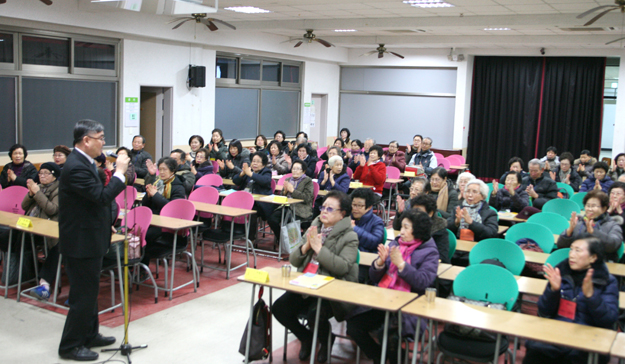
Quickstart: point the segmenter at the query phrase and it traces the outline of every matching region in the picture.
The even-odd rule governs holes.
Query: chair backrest
[[[575,194],[569,199],[572,201],[576,202],[582,211],[585,207],[583,203],[583,200],[587,192],[580,192]]]
[[[253,195],[248,192],[244,191],[237,191],[230,194],[223,199],[221,205],[224,206],[239,208],[250,210],[252,209],[254,204],[254,200]],[[241,217],[235,218],[235,223],[241,224],[245,224],[245,216]],[[231,217],[224,216],[223,219],[225,221],[231,221]],[[255,228],[254,226],[249,228]]]
[[[453,165],[461,165],[466,163],[466,159],[462,155],[458,154],[452,154],[446,157],[452,164]]]
[[[318,148],[317,151],[317,157],[320,158],[321,158],[322,155],[327,151],[328,147],[326,146],[327,147]]]
[[[470,265],[480,264],[483,261],[487,259],[496,259],[505,265],[506,269],[515,275],[520,275],[525,265],[525,256],[521,248],[516,244],[506,240],[497,238],[489,238],[481,241],[473,247],[469,254],[469,259]]]
[[[452,258],[456,250],[457,243],[457,239],[454,233],[448,229],[447,228],[449,240],[449,260],[451,261]]]
[[[272,194],[275,193],[276,186],[277,184],[276,180],[272,178],[271,183],[271,188]]]
[[[289,173],[284,175],[278,180],[277,185],[283,186],[285,180],[288,178],[292,177],[292,173]]]
[[[564,249],[559,249],[555,251],[549,255],[545,262],[545,265],[549,264],[553,267],[554,267],[564,260],[568,259],[570,248],[562,248]]]
[[[617,253],[618,261],[620,262],[623,255],[625,251],[625,242],[622,242],[620,245],[618,251],[617,249]]]
[[[560,192],[568,194],[567,195],[567,199],[571,199],[575,192],[571,186],[565,183],[561,182],[557,182],[557,186]]]
[[[440,161],[446,158],[440,153],[436,153],[436,151],[434,154],[440,166]]]
[[[387,179],[399,179],[401,174],[401,172],[397,167],[391,166],[387,166],[386,169],[386,175]],[[391,188],[391,184],[389,183],[384,183],[384,187],[385,189],[389,189]]]
[[[207,174],[200,178],[195,184],[197,186],[213,186],[218,187],[222,185],[223,185],[223,180],[221,176],[217,174]]]
[[[191,192],[189,196],[189,201],[194,201],[206,203],[211,204],[217,204],[219,199],[219,192],[216,188],[209,186],[203,186],[205,187],[200,187]],[[197,215],[203,218],[211,218],[212,214],[204,212],[197,212]]]
[[[534,223],[547,227],[553,234],[559,234],[569,227],[569,221],[561,215],[555,213],[547,212],[540,212],[529,217],[527,222]]]
[[[497,220],[499,223],[499,217],[497,209],[492,206],[489,206],[490,209],[494,211],[497,215]]]
[[[533,239],[544,252],[550,254],[554,245],[554,234],[547,228],[541,225],[529,222],[516,224],[507,230],[505,237],[506,240],[516,243],[519,239],[528,238]]]
[[[451,169],[451,165],[448,159],[442,158],[444,159],[439,159],[437,160],[438,164],[439,167],[443,167],[444,169],[448,171]]]
[[[126,210],[130,210],[134,204],[137,196],[137,190],[132,186],[126,186],[125,190],[118,194],[115,199],[120,207]],[[126,204],[123,203],[126,198]]]
[[[326,163],[328,162],[324,160],[320,160],[316,162],[315,175],[316,176],[318,175],[324,163]]]
[[[18,214],[24,214],[25,212],[21,207],[24,197],[28,194],[28,190],[26,187],[18,186],[11,186],[0,191],[0,211],[4,211],[13,213]]]
[[[607,157],[603,157],[601,161],[604,162],[610,167],[612,162],[611,158]]]
[[[544,204],[542,208],[542,212],[550,212],[554,213],[559,214],[569,220],[573,211],[574,211],[580,214],[581,210],[576,202],[566,199],[553,199],[548,201]]]
[[[319,184],[317,182],[313,181],[313,201],[315,201],[318,195],[320,188]]]
[[[193,220],[196,214],[196,210],[195,207],[191,201],[184,199],[177,199],[169,202],[163,207],[160,213],[160,216],[170,217],[182,219],[187,220]],[[185,236],[189,233],[188,229],[183,229],[178,231],[178,234]],[[173,230],[165,229],[161,229],[165,232],[169,232],[173,233]]]
[[[351,181],[353,174],[353,173],[352,169],[349,167],[347,167],[346,170],[347,175],[348,175]]]
[[[493,190],[493,184],[494,183],[490,182],[485,184],[489,187],[489,192],[487,196],[486,201],[489,201],[491,195]],[[499,189],[500,189],[504,188],[504,184],[498,183],[498,185]]]
[[[215,160],[216,161],[212,161],[213,169],[213,173],[218,173],[219,169],[219,165],[217,161]]]
[[[153,214],[150,208],[144,206],[140,206],[134,208],[126,213],[123,220],[121,225],[124,226],[126,221],[129,229],[131,229],[136,225],[140,227],[141,239],[141,246],[146,246],[146,241],[145,239],[147,231],[151,223],[152,218]]]
[[[518,285],[514,275],[504,268],[490,264],[476,264],[468,267],[460,272],[454,281],[453,286],[454,295],[465,297],[474,300],[505,304],[508,311],[511,310],[518,297]]]

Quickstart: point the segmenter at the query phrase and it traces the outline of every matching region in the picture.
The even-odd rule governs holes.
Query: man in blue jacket
[[[379,244],[384,244],[384,223],[382,219],[373,213],[374,192],[369,188],[360,188],[355,190],[351,195],[352,201],[352,227],[358,236],[359,244],[359,251],[366,252],[377,254],[377,248]],[[368,279],[369,266],[359,266],[359,283],[365,283]]]

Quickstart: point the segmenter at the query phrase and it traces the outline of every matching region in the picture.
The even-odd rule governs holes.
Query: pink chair
[[[466,163],[466,162],[465,158],[461,155],[457,154],[452,154],[445,158],[450,162],[451,165],[461,165]]]
[[[284,175],[278,180],[277,185],[281,186],[283,185],[285,180],[288,178],[292,177],[292,173],[289,173]]]
[[[137,190],[132,186],[127,186],[125,190],[126,192],[125,194],[123,190],[121,193],[117,195],[115,199],[119,207],[122,208],[128,211],[131,209],[135,202],[137,197]],[[124,206],[124,202],[126,196],[126,203]]]
[[[154,289],[155,299],[155,305],[158,300],[158,291],[156,283],[149,267],[140,262],[143,256],[146,244],[146,237],[147,231],[151,223],[153,214],[150,208],[144,206],[140,206],[128,211],[123,220],[121,225],[125,227],[127,222],[128,230],[131,231],[136,231],[137,226],[140,232],[141,250],[141,257],[136,259],[130,260],[129,258],[129,264],[133,264],[133,275],[132,280],[137,286],[137,290],[139,289],[139,285],[137,283],[140,270],[143,269],[148,275]]]
[[[168,229],[162,229],[163,232],[174,234],[173,245],[171,252],[166,251],[154,258],[158,260],[162,259],[165,266],[165,286],[161,287],[157,286],[157,289],[164,290],[166,298],[168,295],[170,300],[172,299],[173,291],[193,283],[194,292],[197,292],[199,272],[195,260],[195,245],[193,241],[193,236],[188,229],[180,229],[175,231]],[[161,210],[160,216],[166,217],[170,217],[187,220],[193,220],[196,214],[196,210],[192,202],[184,199],[178,199],[169,202]],[[185,254],[191,262],[193,273],[193,279],[174,288],[174,279],[176,256],[178,254]],[[191,240],[191,252],[187,251],[186,246],[177,246],[177,242],[178,236],[188,236]],[[171,280],[168,282],[168,267],[167,258],[171,256]],[[158,275],[158,263],[157,265],[157,277]]]
[[[324,163],[328,163],[326,162],[328,161],[320,160],[316,163],[315,174],[315,176],[319,176],[318,175]]]
[[[276,185],[276,180],[272,178],[271,183],[271,189],[272,193],[275,193]]]
[[[396,167],[392,166],[388,166],[386,167],[387,175],[387,179],[399,179],[400,177],[401,171]],[[391,188],[391,184],[389,183],[385,183],[384,185],[384,189],[389,189]]]
[[[440,160],[438,160],[438,166],[441,167],[445,168],[448,172],[451,168],[451,166],[450,161],[444,158]]]
[[[28,190],[26,187],[18,186],[11,186],[0,191],[0,211],[11,212],[11,213],[23,215],[25,212],[21,207],[24,197],[28,194]]]
[[[219,169],[219,165],[217,161],[212,161],[213,169],[213,171],[215,174],[218,173]]]
[[[223,185],[223,180],[221,176],[217,174],[209,174],[200,178],[195,184],[196,187],[211,186],[218,187]]]
[[[320,188],[319,184],[317,182],[313,181],[313,201],[315,201],[318,195]]]
[[[320,158],[321,158],[322,155],[327,151],[328,147],[321,147],[323,148],[318,148],[317,151],[317,157]]]
[[[347,173],[351,181],[353,174],[353,172],[351,168],[349,167],[346,168],[346,173]]]
[[[206,240],[216,243],[218,247],[219,263],[221,263],[221,244],[226,244],[224,251],[225,255],[224,260],[228,266],[224,268],[213,266],[206,266],[206,267],[223,271],[226,271],[226,278],[229,279],[230,271],[235,270],[245,265],[249,266],[249,249],[251,248],[254,259],[254,267],[256,267],[256,256],[253,244],[248,238],[249,229],[254,227],[249,227],[249,215],[234,219],[225,215],[221,221],[230,221],[230,231],[223,231],[223,224],[221,229],[215,229],[207,231],[202,240],[202,258],[203,256],[204,248],[203,241]],[[254,205],[254,199],[251,193],[243,191],[237,191],[230,194],[223,199],[221,206],[230,207],[252,210]],[[245,244],[247,260],[238,266],[232,268],[231,263],[232,248],[235,239],[241,239],[245,240]],[[246,227],[244,233],[235,233],[234,223],[240,223],[244,223]],[[204,266],[203,259],[201,264]]]
[[[437,161],[437,163],[438,161],[440,165],[440,160],[445,159],[445,157],[440,153],[434,153],[435,157],[436,155]]]
[[[198,188],[191,192],[188,199],[190,201],[195,201],[210,204],[218,204],[219,196],[219,191],[213,187],[208,186],[204,186]],[[211,213],[197,212],[197,216],[201,218],[212,218],[213,216]]]

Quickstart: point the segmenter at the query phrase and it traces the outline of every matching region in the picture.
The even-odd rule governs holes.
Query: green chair
[[[516,224],[507,230],[505,237],[506,240],[516,243],[519,239],[528,238],[534,240],[545,253],[549,253],[552,251],[554,244],[554,237],[552,232],[547,228],[541,225],[529,222],[521,223]],[[567,199],[562,201],[568,201]]]
[[[516,244],[506,240],[497,238],[491,238],[480,241],[469,253],[469,264],[474,265],[478,264],[487,259],[496,259],[505,265],[506,269],[515,275],[520,275],[525,265],[525,256],[521,248]]]
[[[561,182],[557,182],[557,187],[559,188],[560,192],[566,192],[567,196],[568,194],[568,199],[571,199],[575,192],[571,186],[565,183]]]
[[[489,192],[487,196],[486,201],[488,202],[492,193],[493,189],[493,182],[485,184],[489,187]],[[500,183],[498,183],[500,189],[504,188],[504,185]]]
[[[554,267],[563,261],[563,260],[568,259],[570,248],[562,248],[564,249],[559,249],[550,254],[548,258],[546,260],[545,265],[549,264],[553,267]]]
[[[580,192],[575,194],[574,194],[571,200],[577,203],[582,211],[585,207],[583,203],[583,200],[587,192]]]
[[[548,201],[544,204],[542,208],[542,212],[550,212],[559,214],[568,220],[571,216],[571,213],[574,211],[578,213],[581,211],[579,205],[575,202],[571,200],[565,199],[553,199]]]
[[[499,223],[499,219],[498,210],[492,206],[489,206],[490,208],[491,209],[497,213],[497,220]]]
[[[623,241],[622,243],[617,251],[618,259],[619,263],[620,262],[623,255],[624,254],[625,244]]]
[[[527,222],[534,223],[547,227],[554,234],[560,234],[569,227],[569,221],[562,216],[558,214],[550,212],[543,212],[532,215],[528,218]]]
[[[448,229],[447,228],[449,239],[449,260],[451,261],[452,258],[456,250],[457,240],[457,239],[454,233]]]
[[[518,284],[513,274],[501,267],[489,264],[471,265],[459,273],[453,284],[453,290],[455,295],[464,297],[473,300],[504,304],[509,311],[512,309],[519,295]],[[455,357],[469,361],[478,362],[496,362],[500,355],[508,353],[509,358],[512,363],[512,355],[508,349],[509,341],[506,336],[498,335],[495,342],[486,342],[476,339],[458,338],[455,334],[444,331],[438,335],[437,343],[440,353],[437,359],[437,363],[441,363],[441,356],[448,357]],[[488,357],[484,357],[486,352],[492,352]],[[518,340],[515,339],[515,347]]]

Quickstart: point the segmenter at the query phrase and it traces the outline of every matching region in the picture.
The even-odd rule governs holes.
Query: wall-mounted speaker
[[[205,80],[206,72],[206,67],[202,66],[195,66],[189,65],[189,72],[188,77],[189,81],[189,87],[205,87],[206,83],[206,78]]]

